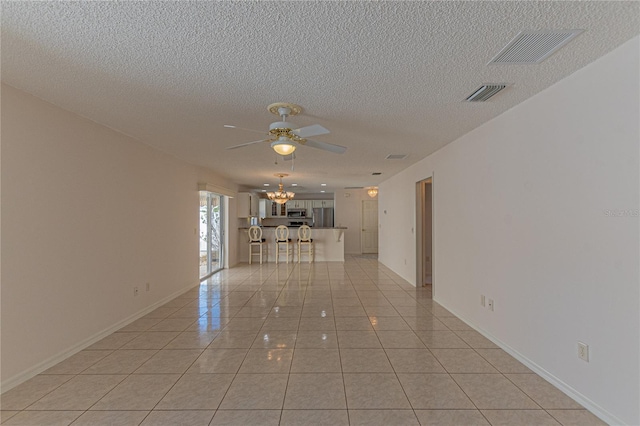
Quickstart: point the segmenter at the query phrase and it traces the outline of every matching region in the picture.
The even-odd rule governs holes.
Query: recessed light
[[[321,183],[321,187],[322,185],[323,187],[328,185],[325,183]]]
[[[296,183],[292,183],[291,186],[294,187],[298,186],[298,184]]]
[[[319,191],[322,193],[323,193],[327,192],[324,190]]]
[[[263,189],[262,192],[267,192],[266,189]]]
[[[263,186],[267,187],[271,185],[269,183],[265,183],[264,182]]]

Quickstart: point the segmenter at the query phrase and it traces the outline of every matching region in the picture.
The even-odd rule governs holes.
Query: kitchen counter
[[[317,228],[311,227],[311,235],[314,245],[314,261],[318,262],[325,261],[337,261],[344,262],[344,241],[343,234],[346,227],[333,227],[329,228],[319,227]],[[263,234],[262,236],[266,241],[265,247],[267,251],[265,258],[268,262],[275,262],[276,247],[275,242],[275,230],[276,226],[262,226]],[[248,227],[240,227],[238,246],[239,253],[239,258],[241,262],[248,262],[249,258],[248,237]],[[289,226],[290,230],[289,237],[292,241],[294,257],[293,258],[296,263],[298,261],[297,242],[297,231],[299,227]],[[279,262],[286,262],[285,255],[281,252]],[[309,262],[306,253],[302,256],[302,262]],[[258,257],[256,255],[251,262],[259,262]]]
[[[344,230],[349,228],[345,227],[316,227],[310,226],[311,230],[318,229],[316,230],[325,229],[340,229]],[[259,226],[264,229],[271,228],[275,228],[278,226],[274,226],[269,225],[265,226]],[[287,225],[288,228],[298,228],[301,226],[291,226]],[[237,229],[242,229],[246,230],[250,228],[248,227],[240,227]]]

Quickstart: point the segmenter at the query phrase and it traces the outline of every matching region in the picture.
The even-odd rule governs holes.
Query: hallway
[[[350,425],[596,425],[604,423],[432,300],[430,290],[413,287],[372,258],[348,256],[344,263],[242,265],[216,274],[207,281],[77,354],[2,395],[2,425],[10,425]]]

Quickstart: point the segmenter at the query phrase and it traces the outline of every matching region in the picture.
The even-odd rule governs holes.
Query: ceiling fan
[[[263,142],[271,142],[270,146],[279,154],[283,156],[291,156],[299,145],[306,146],[340,154],[346,152],[346,147],[308,139],[306,138],[330,133],[329,130],[318,124],[295,129],[295,124],[286,121],[289,116],[296,115],[302,112],[302,108],[298,105],[289,103],[278,102],[268,106],[268,111],[280,117],[281,121],[274,122],[270,124],[268,133],[263,132],[231,125],[224,125],[224,127],[250,131],[264,134],[269,136],[265,139],[249,142],[226,148],[229,149],[235,149]]]

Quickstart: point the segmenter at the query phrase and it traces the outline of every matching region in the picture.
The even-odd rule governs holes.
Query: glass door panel
[[[202,279],[224,267],[224,230],[223,205],[224,199],[222,195],[201,191],[200,196],[200,260],[199,264],[200,272],[200,278]]]
[[[210,272],[215,272],[223,268],[223,228],[224,222],[222,219],[223,196],[216,194],[210,193],[211,197],[210,218],[210,233],[211,237],[210,252],[210,258],[211,268]]]

